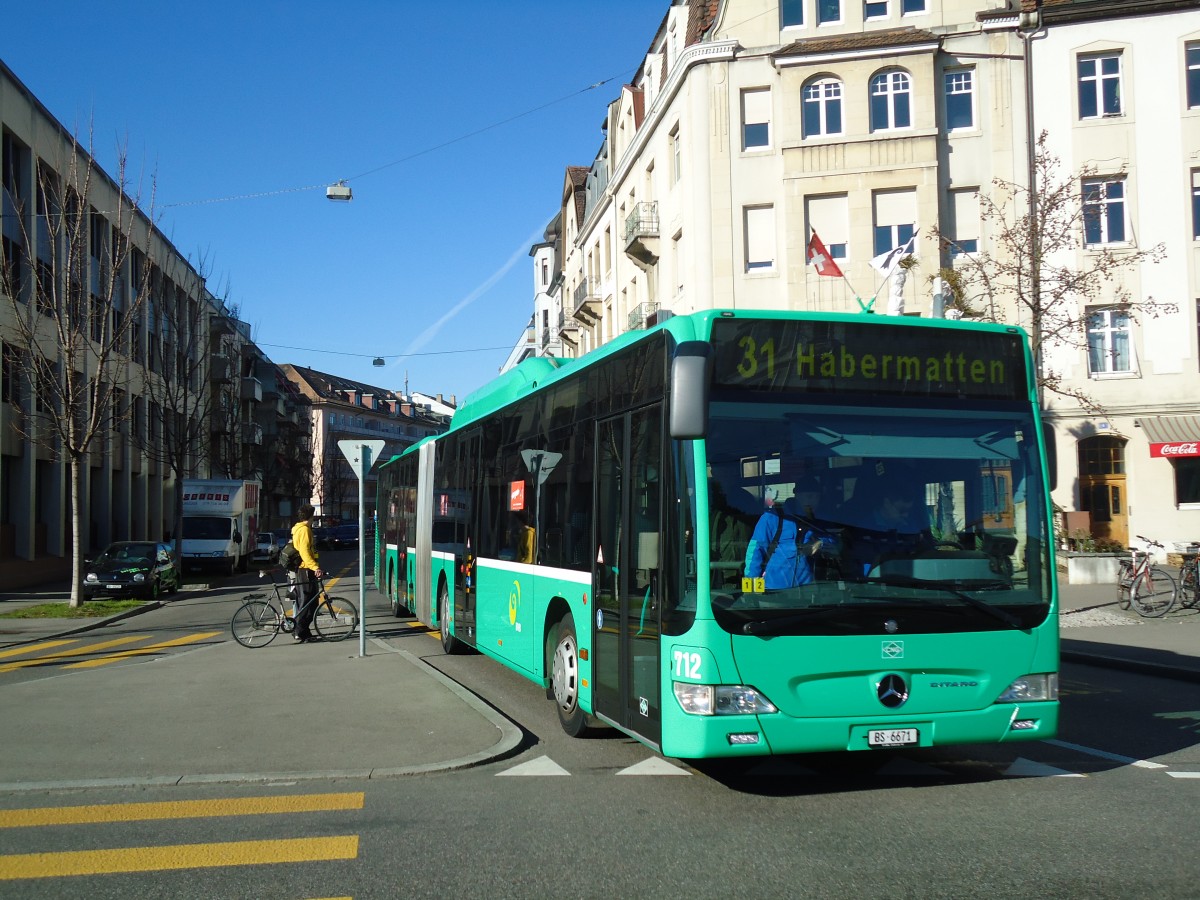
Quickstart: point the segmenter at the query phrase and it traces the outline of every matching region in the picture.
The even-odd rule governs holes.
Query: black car
[[[97,558],[85,561],[84,598],[90,600],[99,597],[156,599],[163,593],[173,593],[179,589],[181,582],[180,574],[174,563],[169,544],[139,541],[126,541],[110,544]]]
[[[314,549],[329,549],[331,546],[331,534],[333,529],[329,527],[312,527],[312,534]]]
[[[330,529],[329,544],[330,549],[338,549],[357,548],[359,541],[359,530],[356,524],[336,526]]]

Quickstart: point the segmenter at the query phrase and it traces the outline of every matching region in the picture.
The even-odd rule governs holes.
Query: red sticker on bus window
[[[509,509],[512,511],[522,511],[524,508],[524,480],[512,482],[510,488],[510,504]]]

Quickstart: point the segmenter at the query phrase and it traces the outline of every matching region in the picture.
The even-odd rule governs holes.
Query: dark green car
[[[181,578],[172,558],[170,547],[163,543],[129,541],[112,543],[97,558],[86,561],[83,591],[86,601],[101,597],[158,599],[160,595],[173,593],[180,588]]]

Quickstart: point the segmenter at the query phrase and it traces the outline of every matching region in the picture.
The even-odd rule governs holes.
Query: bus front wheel
[[[553,650],[551,662],[551,683],[552,693],[561,726],[568,736],[581,737],[588,731],[588,718],[579,705],[579,693],[580,679],[578,645],[572,617],[568,615],[559,622],[557,628],[551,631]]]
[[[449,655],[463,653],[464,645],[450,633],[447,619],[448,607],[448,590],[444,580],[439,586],[437,603],[438,615],[438,624],[440,632],[441,642],[444,652]]]

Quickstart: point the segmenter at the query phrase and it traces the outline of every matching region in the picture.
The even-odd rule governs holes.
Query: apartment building
[[[1049,150],[1070,172],[1092,171],[1080,184],[1085,219],[1078,249],[1046,262],[1082,268],[1101,250],[1125,254],[1162,247],[1162,261],[1140,263],[1106,285],[1102,296],[1090,298],[1079,312],[1086,326],[1087,348],[1062,348],[1047,361],[1064,373],[1067,384],[1087,392],[1101,402],[1106,414],[1091,414],[1077,405],[1048,396],[1046,409],[1059,437],[1057,502],[1065,508],[1088,512],[1093,533],[1127,543],[1144,534],[1178,550],[1200,538],[1200,99],[1200,3],[1133,3],[1063,0],[1041,4],[1038,36],[1030,42],[1035,86],[1058,85],[1058,90],[1036,90],[1034,128],[1047,133]],[[1153,301],[1153,310],[1138,306]]]
[[[446,431],[456,400],[445,402],[442,396],[405,395],[383,388],[292,364],[282,364],[281,371],[311,405],[312,460],[311,465],[312,504],[319,520],[326,524],[358,519],[358,480],[338,445],[341,440],[384,440],[384,449],[378,458],[384,461],[427,436]],[[364,482],[366,516],[372,518],[375,508],[375,472],[372,468]]]
[[[262,478],[266,521],[289,513],[297,497],[308,497],[307,417],[300,395],[281,382],[277,370],[250,339],[249,326],[205,287],[204,278],[138,208],[117,174],[103,172],[48,109],[0,61],[0,170],[3,174],[0,321],[0,584],[5,590],[69,576],[73,544],[71,449],[55,436],[54,423],[72,415],[90,423],[95,436],[79,464],[80,552],[93,553],[115,539],[165,539],[174,527],[178,482],[188,477]],[[67,385],[68,371],[87,399],[65,411],[53,384]],[[287,434],[287,448],[278,452],[278,435]],[[34,359],[48,366],[38,375]]]
[[[711,308],[760,308],[932,315],[935,277],[962,267],[965,255],[999,249],[999,228],[981,215],[981,196],[997,196],[996,182],[1027,186],[1037,134],[1048,132],[1047,146],[1068,173],[1094,166],[1101,176],[1078,186],[1088,205],[1073,266],[1089,264],[1089,246],[1165,246],[1165,262],[1137,266],[1122,284],[1131,297],[1174,302],[1173,313],[1139,317],[1115,288],[1109,301],[1078,311],[1088,330],[1077,343],[1047,352],[1046,363],[1104,407],[1108,415],[1089,414],[1077,403],[1052,395],[1045,401],[1058,445],[1058,485],[1053,498],[1062,511],[1088,511],[1095,534],[1123,541],[1140,532],[1177,544],[1200,536],[1200,404],[1197,400],[1200,209],[1200,3],[1184,2],[1124,4],[1107,0],[963,0],[676,0],[670,3],[637,73],[612,101],[591,166],[567,166],[554,226],[530,255],[555,261],[550,319],[558,322],[559,349],[543,344],[525,355],[581,355],[624,331],[651,325],[662,315]],[[908,245],[917,261],[904,279],[885,280],[869,261],[883,252]],[[815,233],[845,277],[823,277],[808,262],[807,247]],[[1004,320],[1031,327],[1030,314],[1014,305],[997,310]]]

